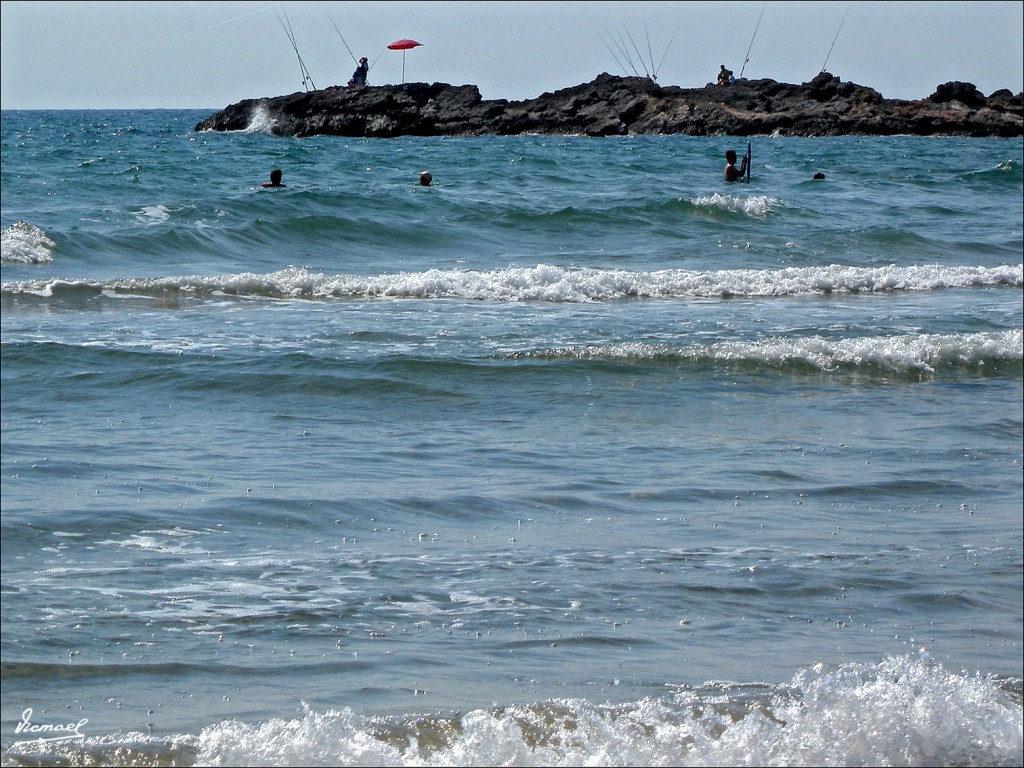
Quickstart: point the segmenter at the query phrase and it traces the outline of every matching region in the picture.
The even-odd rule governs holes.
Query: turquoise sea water
[[[746,144],[730,137],[281,139],[262,132],[193,133],[205,111],[2,112],[2,764],[597,764],[1018,765],[1022,763],[1024,329],[1024,143],[1019,139],[882,138],[754,139],[751,183],[722,183],[723,152]],[[259,189],[274,166],[283,169],[286,189]]]

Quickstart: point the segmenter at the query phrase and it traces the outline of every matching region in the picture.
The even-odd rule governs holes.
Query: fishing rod
[[[283,21],[279,13],[278,18],[282,25],[297,57],[302,75],[302,81],[304,88],[308,91],[306,87],[307,79],[314,91],[317,90],[315,85],[298,49],[295,36],[286,12],[282,6],[280,6],[280,12],[285,15]]]
[[[615,52],[608,43],[602,34],[601,39],[613,57],[620,68],[624,71],[628,68],[619,60],[615,53]]]
[[[620,52],[628,63],[634,75],[639,78],[640,74],[626,45],[621,31],[617,29],[615,31],[618,36],[617,46],[618,46]]]
[[[645,23],[644,30],[646,39],[650,68],[651,72],[650,77],[652,81],[657,82],[658,73],[661,68],[671,46],[678,28],[678,23],[675,27],[663,54],[657,65],[655,64],[649,31]]]
[[[678,22],[670,38],[669,42],[661,59],[658,64],[658,69],[660,69],[670,49],[677,31],[678,31]]]
[[[624,28],[625,32],[637,55],[641,63],[644,67],[645,71],[645,76],[650,78],[650,73],[645,70],[647,70],[647,66],[640,51],[628,30],[629,29]]]
[[[614,36],[610,34],[609,35],[623,57],[629,66],[628,69],[632,70],[634,76],[639,77],[639,73],[636,68],[631,57],[622,40],[621,33],[615,30],[616,34],[620,35],[617,41]],[[617,57],[615,57],[617,62],[625,71],[628,68],[622,64]],[[613,51],[613,58],[615,55]]]
[[[338,35],[341,39],[346,48],[354,62],[358,65],[358,61],[352,52],[337,26],[328,12],[327,13],[328,17],[331,23]]]
[[[843,17],[838,28],[821,69],[820,72],[824,72],[829,58],[836,42],[836,41],[852,5],[852,0],[848,5]]]
[[[653,51],[652,53],[649,33],[646,24],[644,24],[644,30],[647,44],[648,54],[651,66],[651,79],[656,82],[657,78],[657,72],[654,66]]]
[[[628,68],[609,44],[604,35],[599,34],[603,43],[612,55],[619,67],[624,70],[631,70],[636,78],[641,76],[626,43],[627,37],[645,71],[645,76],[656,83],[658,72],[668,53],[678,29],[678,23],[660,61],[655,65],[649,32],[648,28],[644,25],[649,61],[645,60],[641,51],[627,28],[615,29],[614,33],[607,33],[623,58],[628,64]]]
[[[751,40],[743,63],[739,77],[742,78],[746,63],[749,63],[749,55],[765,10],[767,5],[767,0],[765,2],[763,6]]]
[[[646,70],[649,66],[648,78],[656,83],[661,62],[657,65],[655,65],[649,30],[645,23],[643,28],[645,35],[648,58],[645,62],[642,54],[638,49],[637,52]],[[663,56],[661,61],[663,62],[665,57]],[[636,47],[634,42],[634,49]]]
[[[317,89],[305,65],[297,46],[296,40],[285,10],[281,5],[279,13],[276,7],[275,12],[285,32],[298,59],[302,76],[302,81],[304,88],[308,91],[306,87],[307,79],[314,91]],[[284,14],[284,19],[281,18],[281,14]]]

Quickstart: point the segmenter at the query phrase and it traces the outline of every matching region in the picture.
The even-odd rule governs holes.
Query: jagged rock
[[[525,133],[600,136],[642,134],[822,136],[858,134],[881,135],[907,134],[1017,137],[1024,135],[1022,96],[1003,89],[986,98],[973,84],[958,82],[942,83],[930,97],[917,101],[884,99],[879,92],[823,72],[800,86],[767,79],[741,79],[731,86],[708,85],[694,89],[659,85],[648,78],[599,75],[595,80],[522,101],[483,100],[477,86],[415,83],[354,88],[332,87],[321,90],[262,99],[248,99],[229,106],[197,124],[194,130],[244,130],[260,122],[276,135],[302,137],[323,134],[358,137],[512,135]]]
[[[953,81],[939,85],[934,93],[928,97],[930,101],[937,103],[949,103],[955,101],[959,102],[969,107],[974,108],[985,106],[986,102],[985,96],[971,83]]]

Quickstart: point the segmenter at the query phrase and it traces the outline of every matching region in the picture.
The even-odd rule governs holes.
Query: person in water
[[[270,173],[270,181],[262,184],[261,188],[278,188],[287,186],[282,183],[282,172],[280,168],[275,168]]]
[[[359,61],[356,69],[347,84],[350,87],[361,87],[367,85],[368,65],[367,57],[362,57]]]
[[[738,170],[735,165],[737,158],[736,152],[731,149],[726,151],[725,155],[727,162],[724,172],[724,180],[728,182],[738,181],[743,179],[746,171],[747,159],[745,155]]]
[[[429,186],[432,182],[432,175],[427,171],[422,171],[419,176],[419,185],[424,186]]]

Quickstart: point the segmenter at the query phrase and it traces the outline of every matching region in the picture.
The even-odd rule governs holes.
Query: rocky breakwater
[[[599,75],[595,80],[523,101],[483,100],[477,86],[415,83],[354,88],[332,87],[321,90],[267,98],[245,100],[229,106],[197,124],[195,131],[227,131],[251,129],[258,125],[276,135],[302,137],[322,134],[355,137],[513,135],[524,134],[607,136],[638,134],[826,136],[831,135],[941,135],[984,137],[1015,137],[1024,135],[1022,96],[1003,89],[986,97],[973,84],[961,82],[942,83],[929,97],[915,101],[885,99],[876,91],[823,72],[808,82],[796,86],[768,79],[754,80],[742,79],[730,86],[709,85],[694,89],[659,85],[648,78]]]

